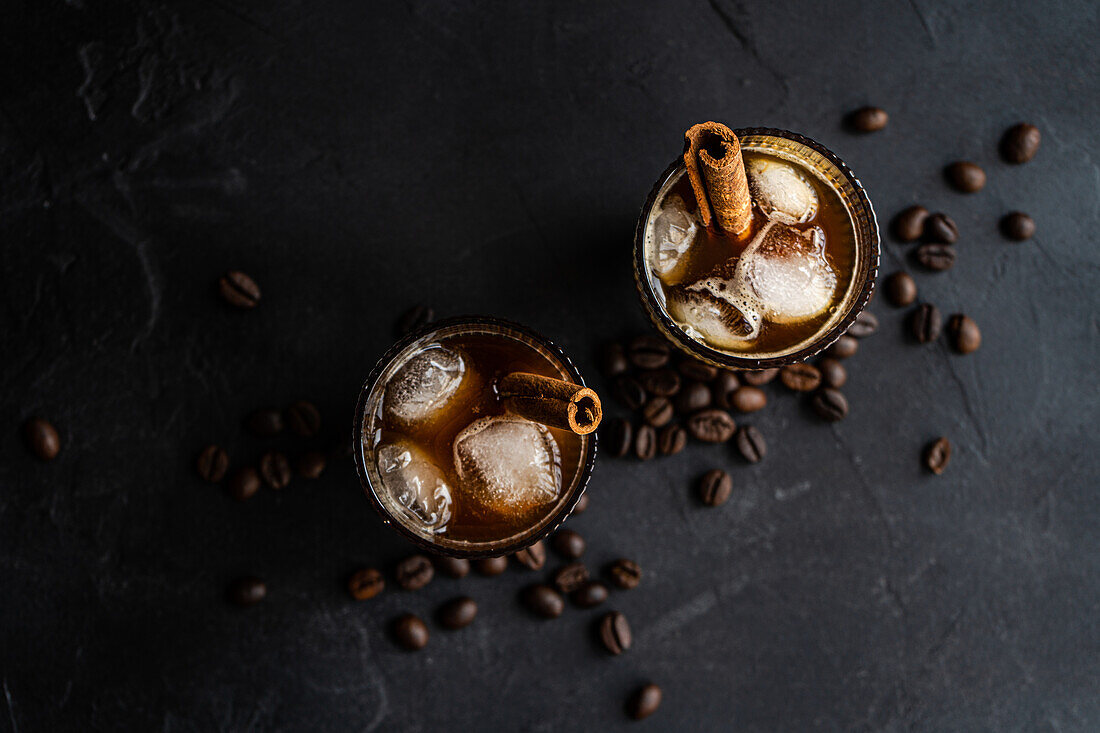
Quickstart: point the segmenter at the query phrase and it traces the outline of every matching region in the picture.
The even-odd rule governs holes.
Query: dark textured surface
[[[1100,730],[1100,517],[1097,390],[1100,188],[1097,5],[1088,2],[1036,3],[1011,11],[1001,2],[596,3],[126,2],[14,0],[3,11],[0,51],[0,241],[3,245],[0,490],[0,730],[888,730]],[[644,566],[642,585],[595,609],[540,623],[520,608],[517,591],[537,575],[514,568],[500,578],[438,579],[416,594],[394,590],[356,605],[342,583],[359,563],[390,565],[409,549],[374,516],[347,460],[332,462],[325,476],[238,504],[194,475],[194,454],[210,440],[225,444],[237,468],[274,446],[295,452],[307,444],[248,438],[240,421],[253,408],[312,398],[325,416],[320,445],[343,439],[360,382],[389,342],[394,319],[413,302],[429,301],[442,316],[478,311],[522,321],[554,338],[591,374],[598,341],[644,329],[628,266],[634,214],[691,123],[711,119],[800,130],[837,151],[861,177],[882,219],[915,202],[951,213],[960,228],[957,265],[947,274],[916,273],[921,294],[947,314],[965,310],[982,326],[983,349],[967,357],[906,342],[903,313],[875,300],[882,327],[849,366],[850,418],[830,427],[773,384],[769,406],[750,420],[768,437],[768,459],[749,468],[728,447],[698,446],[648,465],[602,457],[591,485],[591,508],[569,524],[586,535],[593,567],[625,555]],[[458,633],[433,627],[426,651],[402,652],[384,634],[390,620],[406,610],[428,618],[445,600],[465,593],[479,602],[478,620]],[[1002,130],[1023,119],[1042,128],[1043,146],[1031,164],[1011,168],[995,152]],[[23,448],[19,426],[32,413],[52,417],[63,436],[60,458],[42,465]],[[264,292],[256,310],[239,313],[219,302],[216,279],[231,267],[251,273]],[[621,658],[601,652],[592,625],[612,608],[629,616],[636,642]],[[734,473],[734,497],[719,509],[701,508],[691,493],[697,476],[717,465]],[[651,678],[665,689],[661,710],[641,724],[628,723],[622,707],[631,689]],[[957,158],[981,163],[990,181],[979,195],[952,193],[941,170]],[[268,599],[247,611],[228,606],[223,589],[239,573],[267,579]],[[843,114],[868,102],[891,112],[887,130],[863,137],[843,130]],[[1016,208],[1034,216],[1039,232],[1025,244],[1003,241],[996,222]],[[921,448],[942,433],[956,448],[943,477],[921,473]],[[885,242],[883,276],[902,264],[909,247]]]

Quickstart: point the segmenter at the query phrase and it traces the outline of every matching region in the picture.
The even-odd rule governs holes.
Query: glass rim
[[[504,541],[479,543],[492,546],[466,549],[438,544],[411,529],[385,506],[371,480],[366,464],[363,429],[370,396],[382,374],[401,353],[418,339],[433,332],[458,326],[478,327],[482,326],[509,329],[530,338],[549,351],[560,363],[575,384],[587,386],[578,368],[557,344],[527,326],[509,320],[492,317],[471,315],[451,317],[432,322],[400,338],[378,359],[361,388],[355,411],[352,440],[353,456],[361,486],[385,525],[393,528],[419,548],[432,554],[471,559],[509,555],[530,546],[553,532],[569,517],[586,488],[594,470],[598,441],[596,431],[587,435],[588,444],[583,453],[580,470],[570,487],[570,494],[539,530],[510,543]]]
[[[810,148],[834,166],[854,189],[856,206],[865,209],[869,228],[865,234],[871,245],[867,247],[868,264],[865,277],[852,300],[847,313],[826,331],[802,348],[786,354],[770,356],[738,355],[716,349],[692,338],[661,307],[646,269],[645,237],[649,216],[661,192],[672,176],[686,166],[681,155],[662,172],[651,189],[641,210],[635,229],[633,262],[636,289],[649,319],[677,348],[695,358],[721,368],[739,370],[757,370],[784,366],[812,358],[836,342],[850,327],[869,302],[875,287],[881,256],[881,234],[873,206],[861,182],[843,160],[823,145],[803,135],[779,128],[754,127],[733,129],[739,140],[752,135],[783,138]],[[856,229],[857,243],[861,240],[860,227],[853,215],[853,225]]]

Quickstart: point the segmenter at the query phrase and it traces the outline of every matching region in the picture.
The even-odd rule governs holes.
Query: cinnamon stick
[[[750,235],[752,222],[751,201],[745,169],[738,138],[727,126],[714,122],[706,122],[692,126],[685,134],[685,146],[684,159],[703,223],[707,226],[715,226],[742,241]]]
[[[565,381],[531,373],[515,372],[505,376],[499,383],[499,392],[507,408],[525,418],[549,426],[571,431],[579,436],[594,432],[602,420],[602,408],[599,397],[592,389]]]

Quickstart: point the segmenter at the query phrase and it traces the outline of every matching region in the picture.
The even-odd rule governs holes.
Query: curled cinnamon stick
[[[515,372],[505,376],[499,383],[499,392],[507,408],[527,419],[549,426],[571,431],[579,436],[594,432],[602,420],[602,408],[599,397],[592,389],[561,380],[525,372]]]
[[[714,122],[706,122],[692,126],[685,134],[685,146],[684,159],[703,223],[708,227],[712,224],[741,240],[750,236],[752,222],[751,201],[745,169],[738,138],[727,126]]]

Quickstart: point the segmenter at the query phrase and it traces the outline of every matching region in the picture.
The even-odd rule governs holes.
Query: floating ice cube
[[[719,297],[707,285],[729,284],[717,280],[711,284],[706,281],[697,283],[687,290],[677,289],[671,291],[667,300],[667,309],[674,319],[686,327],[686,332],[691,336],[707,343],[716,348],[725,349],[736,348],[757,337],[761,324],[761,318],[751,302],[737,295],[735,291],[724,287],[720,290],[725,294]]]
[[[665,198],[652,223],[648,251],[648,258],[651,269],[662,280],[670,279],[694,240],[698,227],[695,217],[689,212],[682,198],[676,194],[671,194]]]
[[[466,366],[461,354],[440,344],[432,344],[413,355],[400,368],[390,381],[386,389],[384,408],[388,416],[403,424],[410,426],[425,422],[436,412],[443,408],[456,393],[466,374]]]
[[[443,473],[422,450],[406,440],[399,440],[393,443],[382,445],[377,451],[377,464],[384,488],[400,505],[404,507],[429,530],[436,533],[443,532],[451,516],[451,490]]]
[[[754,157],[747,162],[747,173],[753,199],[769,218],[787,223],[796,223],[807,222],[815,216],[818,208],[818,197],[812,184],[804,174],[791,164],[771,158]]]
[[[773,222],[765,226],[740,256],[733,279],[744,295],[757,305],[765,319],[778,323],[794,323],[803,321],[818,315],[827,309],[832,301],[837,282],[836,274],[824,256],[825,234],[818,226],[801,232],[785,224]]]
[[[457,473],[461,481],[461,500],[465,507],[469,501],[486,512],[500,516],[516,515],[554,500],[559,496],[561,484],[561,463],[558,444],[545,426],[520,417],[505,416],[481,418],[464,429],[454,440],[454,458]]]

